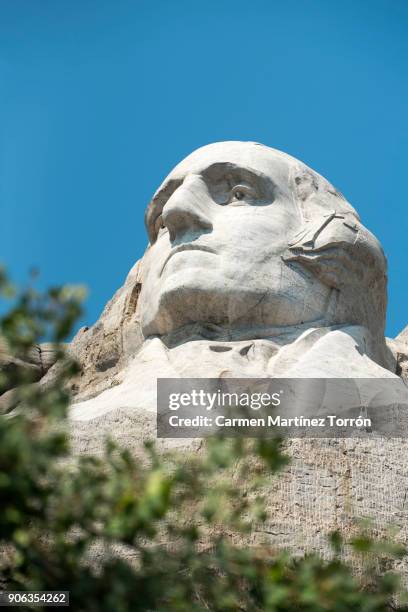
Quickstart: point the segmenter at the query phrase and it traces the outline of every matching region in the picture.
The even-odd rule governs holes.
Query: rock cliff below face
[[[135,355],[142,344],[143,339],[141,334],[139,314],[137,310],[138,300],[141,288],[141,261],[137,261],[130,271],[123,286],[119,289],[105,307],[98,321],[91,328],[83,327],[78,332],[70,345],[70,351],[80,364],[82,372],[72,383],[71,390],[76,400],[88,399],[117,384],[117,377],[133,355]]]

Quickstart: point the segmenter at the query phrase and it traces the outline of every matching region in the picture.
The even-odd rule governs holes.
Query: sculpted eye
[[[230,202],[243,200],[247,198],[250,198],[255,196],[252,189],[249,187],[245,185],[237,185],[231,190]]]

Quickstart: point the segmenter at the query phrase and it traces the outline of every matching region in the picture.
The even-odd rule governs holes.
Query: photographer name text
[[[171,427],[193,428],[202,427],[217,427],[250,428],[259,427],[263,428],[268,427],[280,427],[284,428],[295,427],[307,428],[322,427],[339,427],[370,428],[372,423],[370,418],[360,416],[355,418],[342,418],[335,415],[329,415],[322,417],[315,417],[311,418],[302,416],[298,416],[287,418],[277,415],[270,415],[266,418],[262,417],[251,417],[247,418],[237,417],[227,417],[224,415],[219,415],[214,417],[198,415],[191,417],[182,417],[174,414],[169,417],[168,422]]]

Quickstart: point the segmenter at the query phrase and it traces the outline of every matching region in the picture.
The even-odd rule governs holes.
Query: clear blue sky
[[[178,161],[198,146],[223,139],[254,140],[284,150],[306,162],[336,185],[359,211],[363,221],[381,240],[389,261],[389,301],[387,334],[393,336],[408,324],[408,202],[406,186],[408,154],[408,0],[253,0],[249,1],[117,0],[2,0],[0,9],[0,197],[2,237],[0,256],[20,283],[33,265],[41,270],[42,284],[85,283],[90,291],[84,323],[91,324],[146,247],[143,211],[157,185]]]

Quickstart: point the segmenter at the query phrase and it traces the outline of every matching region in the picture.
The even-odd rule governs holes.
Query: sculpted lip
[[[182,244],[172,249],[165,261],[162,267],[160,274],[161,275],[165,267],[170,259],[176,254],[185,251],[191,251],[195,250],[198,251],[202,251],[215,254],[215,250],[207,246],[198,245],[190,244]]]

